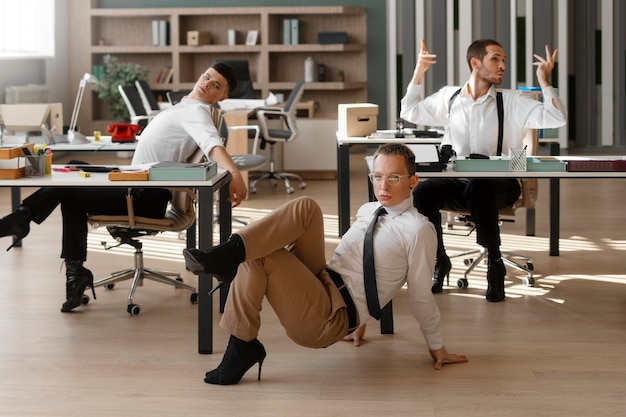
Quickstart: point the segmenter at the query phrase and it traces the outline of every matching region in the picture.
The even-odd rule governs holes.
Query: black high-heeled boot
[[[16,211],[0,219],[0,237],[13,236],[15,240],[7,249],[8,251],[25,237],[27,236],[30,230],[30,222],[32,219],[32,211],[26,205],[21,205],[17,207]]]
[[[229,341],[228,345],[221,363],[217,368],[206,373],[204,381],[209,384],[228,385],[237,384],[248,370],[255,364],[259,363],[258,376],[259,381],[261,378],[261,371],[263,362],[266,356],[266,352],[262,344],[256,338],[249,342],[246,342],[231,335]]]
[[[488,262],[488,266],[487,277],[488,285],[486,293],[486,300],[490,302],[499,302],[505,300],[504,280],[506,273],[506,269],[503,261],[500,257],[500,259]]]
[[[62,304],[61,312],[69,312],[82,304],[84,291],[87,287],[91,287],[94,300],[96,297],[93,282],[93,275],[91,271],[83,267],[83,261],[66,261],[66,301]]]
[[[452,266],[451,262],[448,256],[444,252],[444,254],[437,256],[437,259],[434,272],[433,279],[433,283],[431,289],[432,293],[440,293],[442,290],[444,278],[448,277]]]
[[[194,248],[183,250],[186,266],[188,270],[197,275],[205,273],[218,276],[218,285],[210,292],[212,293],[223,284],[231,282],[236,275],[239,264],[245,260],[245,249],[244,244],[240,236],[235,234],[226,242],[210,249],[206,251],[202,251]]]

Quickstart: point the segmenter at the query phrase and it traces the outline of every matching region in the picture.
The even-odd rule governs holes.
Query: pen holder
[[[527,167],[526,150],[525,148],[515,148],[517,149],[510,148],[509,150],[510,166],[509,171],[527,171]]]
[[[48,155],[33,155],[26,158],[28,163],[25,167],[25,177],[38,177],[46,175],[49,171],[48,164],[49,159]]]

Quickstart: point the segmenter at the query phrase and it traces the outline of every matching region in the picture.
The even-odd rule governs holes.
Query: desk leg
[[[552,178],[550,180],[550,207],[549,211],[550,221],[550,235],[549,242],[550,240],[549,256],[559,256],[560,223],[560,180]]]
[[[550,227],[550,235],[549,242],[550,240],[549,256],[559,256],[560,225],[560,180],[557,178],[553,178],[549,180],[550,186],[550,206],[549,211],[550,221],[549,219]],[[552,156],[556,156],[560,155],[560,145],[557,143],[551,143],[550,148],[550,153]]]
[[[11,211],[14,212],[21,203],[21,188],[19,187],[11,187]],[[16,243],[16,239],[14,237],[13,239],[14,247],[19,247],[23,246],[21,241]]]
[[[532,208],[527,208],[526,211],[526,236],[535,236],[536,224],[536,210],[533,206]]]
[[[231,234],[232,230],[232,207],[230,201],[228,201],[229,195],[229,186],[223,186],[219,191],[220,194],[219,199],[220,208],[219,206],[220,239],[220,243],[227,241]],[[225,304],[229,289],[229,285],[223,285],[220,289],[220,312],[223,313]]]
[[[339,237],[346,233],[350,226],[350,180],[349,157],[349,145],[338,145],[337,150],[338,189],[338,211]]]
[[[220,242],[225,241],[230,236],[231,222],[231,207],[228,201],[228,185],[231,179],[229,174],[223,180],[217,183],[212,187],[203,187],[199,189],[198,206],[198,240],[200,249],[205,250],[213,246],[213,220],[214,216],[213,201],[213,193],[217,188],[220,193],[220,202]],[[210,354],[213,350],[213,301],[209,293],[212,288],[213,279],[211,275],[201,274],[198,278],[198,289],[199,293],[198,302],[198,351],[202,354]]]
[[[199,293],[198,300],[198,349],[200,354],[208,354],[212,353],[213,347],[213,301],[209,293],[212,288],[212,284],[213,280],[211,275],[203,274],[198,275],[198,289]],[[212,223],[214,214],[213,205],[213,190],[210,188],[200,188],[198,200],[198,217],[199,231],[198,235],[199,249],[205,250],[213,246],[212,237]]]

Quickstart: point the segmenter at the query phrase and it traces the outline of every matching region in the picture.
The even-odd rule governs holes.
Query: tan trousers
[[[345,337],[348,327],[348,317],[345,304],[339,291],[333,283],[326,270],[324,231],[322,212],[316,202],[308,197],[302,197],[284,204],[262,219],[253,222],[237,232],[244,242],[247,260],[239,266],[237,275],[231,284],[220,326],[230,334],[242,340],[249,341],[257,337],[260,326],[260,315],[264,296],[268,300],[290,339],[302,346],[314,348],[326,347]]]

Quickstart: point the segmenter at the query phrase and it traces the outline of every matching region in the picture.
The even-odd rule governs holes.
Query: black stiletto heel
[[[92,272],[82,266],[82,261],[66,261],[67,269],[66,273],[67,277],[66,286],[66,301],[62,304],[61,312],[69,312],[82,304],[86,304],[88,301],[88,297],[84,296],[84,292],[87,287],[91,288],[94,299],[96,299],[95,289],[93,284],[94,280]]]
[[[30,230],[30,225],[31,213],[30,209],[22,205],[17,208],[17,210],[1,219],[0,220],[0,237],[12,236],[14,239],[13,243],[6,249],[8,251],[21,242],[28,234]]]
[[[209,295],[211,295],[221,287],[225,282],[226,281],[220,280],[219,279],[216,285],[209,293]]]
[[[218,279],[218,283],[216,287],[211,290],[210,294],[216,291],[219,287],[225,283],[229,283],[235,278],[239,264],[245,260],[245,248],[242,239],[237,235],[233,235],[229,240],[224,243],[205,251],[194,248],[183,249],[183,255],[185,259],[186,268],[193,273],[197,275],[204,274],[215,275]]]
[[[222,361],[218,367],[212,371],[206,373],[205,378],[205,383],[220,385],[229,385],[236,384],[240,381],[247,371],[257,363],[259,364],[257,380],[261,380],[261,375],[262,365],[266,356],[266,352],[262,344],[256,338],[251,341],[246,342],[231,335]]]

